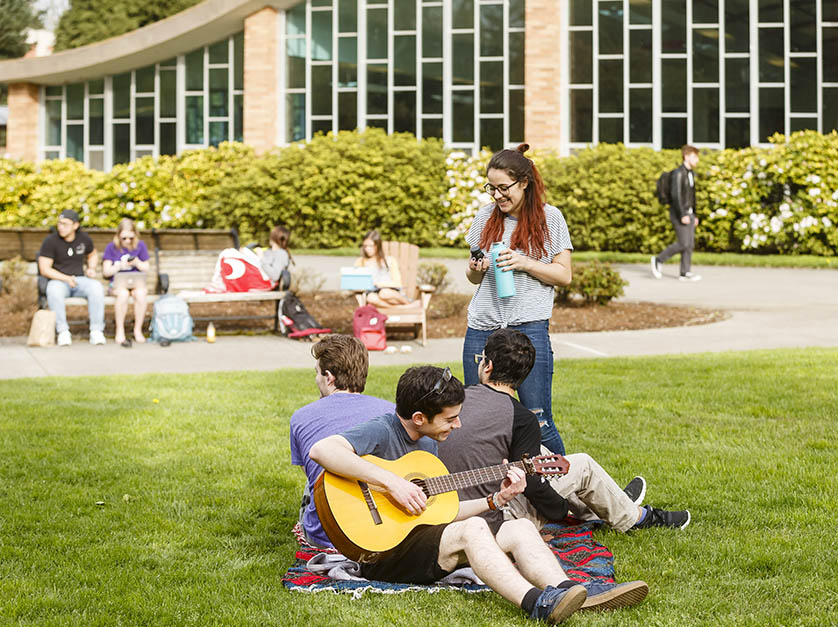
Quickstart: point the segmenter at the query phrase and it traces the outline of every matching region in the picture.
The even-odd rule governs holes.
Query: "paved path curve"
[[[785,347],[838,346],[838,271],[828,270],[703,267],[695,268],[705,279],[696,283],[678,282],[676,266],[666,265],[664,279],[654,280],[645,265],[620,264],[620,272],[629,282],[624,301],[631,302],[643,301],[724,309],[731,314],[728,319],[714,324],[675,328],[632,331],[552,334],[551,338],[556,359],[706,352]],[[96,375],[165,372],[202,372],[236,370],[269,370],[287,367],[313,367],[309,344],[271,336],[221,336],[214,345],[201,341],[164,348],[152,344],[136,345],[129,351],[112,343],[97,348],[82,340],[67,348],[27,348],[22,338],[0,339],[0,379],[47,376]],[[426,348],[410,341],[411,352],[392,355],[372,353],[372,365],[457,362],[461,359],[462,338],[430,340]],[[322,289],[337,289],[340,266],[351,265],[352,259],[321,256],[300,256],[297,260],[297,272],[319,275],[326,280]],[[464,276],[463,260],[438,260],[449,267],[454,290],[465,293],[471,288]]]

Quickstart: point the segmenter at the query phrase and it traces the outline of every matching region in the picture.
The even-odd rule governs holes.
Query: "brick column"
[[[38,139],[39,86],[31,83],[13,83],[8,85],[8,108],[7,141],[6,152],[15,158],[32,161],[36,161],[38,157]]]
[[[272,7],[266,7],[245,18],[244,33],[244,111],[243,128],[244,142],[252,146],[260,153],[273,147],[277,139],[279,85],[278,84],[278,54],[277,10]]]
[[[535,148],[559,148],[561,137],[561,116],[566,113],[561,111],[561,60],[560,39],[561,17],[560,0],[527,0],[525,13],[525,140]]]

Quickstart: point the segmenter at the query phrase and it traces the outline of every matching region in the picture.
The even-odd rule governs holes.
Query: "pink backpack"
[[[357,308],[354,313],[353,318],[353,332],[354,336],[361,340],[368,350],[384,350],[386,346],[385,320],[387,320],[387,316],[381,313],[372,305],[365,305]]]

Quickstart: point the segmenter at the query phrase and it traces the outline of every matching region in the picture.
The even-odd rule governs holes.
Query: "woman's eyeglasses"
[[[439,379],[431,390],[418,399],[417,403],[420,402],[432,394],[441,394],[444,390],[446,385],[452,377],[452,373],[449,367],[446,367]]]
[[[510,184],[502,184],[497,186],[487,183],[482,187],[489,195],[494,196],[495,192],[498,191],[505,196],[512,187],[520,182],[520,180],[517,180]]]

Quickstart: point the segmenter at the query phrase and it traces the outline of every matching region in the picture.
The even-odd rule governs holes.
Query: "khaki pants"
[[[569,474],[548,479],[551,486],[558,494],[567,500],[571,514],[581,520],[590,520],[601,519],[616,531],[625,532],[636,523],[639,515],[638,508],[615,482],[592,457],[583,453],[565,455],[570,462]],[[520,494],[510,502],[504,512],[505,519],[528,518],[540,529],[547,522],[524,496]],[[542,450],[546,455],[549,451]]]

